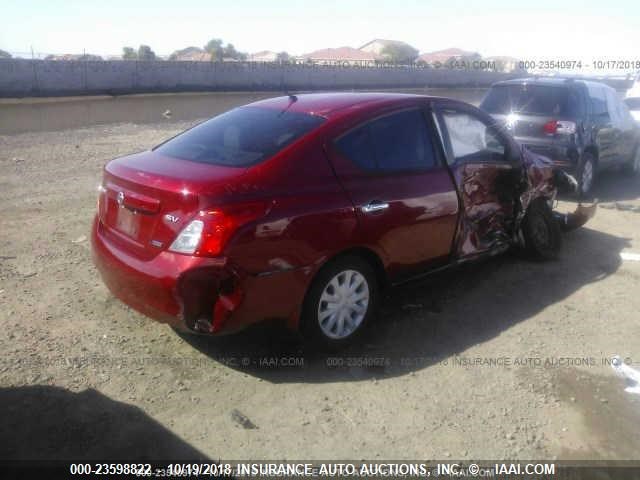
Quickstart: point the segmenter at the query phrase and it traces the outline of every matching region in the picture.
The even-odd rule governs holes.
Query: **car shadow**
[[[528,319],[550,306],[562,301],[584,286],[602,280],[616,271],[621,264],[620,253],[630,243],[625,239],[584,227],[564,235],[564,247],[559,259],[551,262],[533,262],[516,252],[432,276],[424,280],[388,290],[378,319],[353,346],[337,353],[320,353],[311,351],[293,334],[264,324],[234,335],[220,337],[182,336],[189,344],[214,359],[236,358],[231,367],[271,382],[313,382],[355,381],[400,375],[427,367],[498,335],[518,323]],[[561,326],[561,318],[549,317],[548,321]]]
[[[84,462],[88,460],[107,461],[131,461],[207,460],[206,456],[144,413],[139,408],[113,400],[92,389],[74,393],[59,387],[38,385],[0,389],[0,459],[14,461]]]

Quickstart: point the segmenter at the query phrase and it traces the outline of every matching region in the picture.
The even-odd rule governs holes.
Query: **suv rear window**
[[[256,164],[272,156],[289,144],[317,127],[324,122],[323,118],[309,114],[254,107],[241,107],[212,118],[160,145],[154,150],[162,154],[177,158],[216,165],[241,167]]]
[[[532,115],[575,117],[581,110],[577,96],[569,94],[569,89],[562,87],[523,84],[519,85],[500,85],[492,87],[479,107],[491,114],[501,114],[518,113]]]

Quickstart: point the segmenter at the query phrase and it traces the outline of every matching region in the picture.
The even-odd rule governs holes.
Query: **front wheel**
[[[562,238],[560,227],[551,210],[547,203],[542,199],[538,199],[530,205],[523,220],[522,229],[525,242],[525,247],[530,254],[535,258],[542,260],[556,259],[561,248]]]
[[[302,328],[305,338],[312,341],[315,345],[332,349],[344,347],[356,338],[375,314],[379,300],[379,286],[373,269],[366,261],[356,256],[345,256],[330,263],[320,271],[314,280],[305,301],[302,318]]]

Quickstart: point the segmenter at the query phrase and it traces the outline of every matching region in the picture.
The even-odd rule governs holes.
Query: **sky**
[[[596,2],[568,0],[529,0],[525,2],[498,0],[465,1],[453,0],[436,2],[427,0],[341,0],[304,1],[294,0],[226,0],[169,1],[165,0],[12,0],[8,0],[1,8],[3,20],[0,30],[0,49],[26,54],[32,49],[37,53],[92,53],[102,55],[119,55],[123,46],[149,45],[158,55],[166,55],[185,46],[203,46],[210,38],[220,38],[233,44],[238,50],[250,53],[262,50],[286,51],[292,54],[300,54],[323,48],[346,46],[359,47],[373,38],[404,40],[422,52],[454,47],[480,52],[483,56],[506,55],[526,59],[619,59],[640,60],[640,0],[603,0]]]

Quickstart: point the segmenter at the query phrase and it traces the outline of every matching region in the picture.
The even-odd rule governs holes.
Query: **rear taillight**
[[[543,125],[543,129],[544,133],[551,135],[556,134],[574,134],[576,131],[576,126],[575,122],[570,121],[558,120],[551,120]]]
[[[185,227],[174,241],[169,248],[172,252],[202,256],[216,256],[220,254],[230,237],[242,226],[265,215],[268,210],[268,205],[263,202],[252,203],[226,206],[199,212],[198,216]]]
[[[202,220],[193,220],[182,230],[171,245],[169,249],[174,252],[188,254],[193,254],[198,246],[200,242],[204,224]]]

